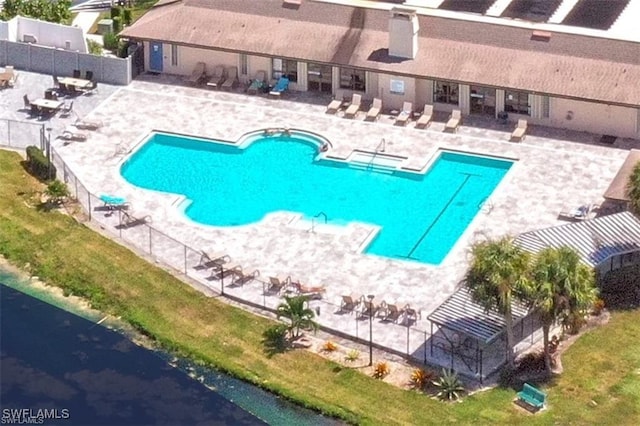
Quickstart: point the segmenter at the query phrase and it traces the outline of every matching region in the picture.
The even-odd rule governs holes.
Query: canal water
[[[144,348],[135,344],[123,334],[97,324],[101,315],[94,311],[84,310],[47,291],[38,290],[0,268],[0,325],[1,387],[0,400],[2,423],[21,420],[23,424],[41,416],[42,424],[79,425],[138,425],[155,424],[178,425],[261,425],[337,425],[341,423],[295,405],[261,389],[221,373],[195,365],[186,360],[174,358],[169,354]]]

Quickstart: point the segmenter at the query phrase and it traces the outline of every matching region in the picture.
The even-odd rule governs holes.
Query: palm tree
[[[640,162],[635,165],[635,166],[627,184],[627,192],[629,196],[631,207],[635,213],[640,215]]]
[[[285,297],[285,302],[282,302],[277,308],[277,314],[278,318],[284,317],[289,319],[290,323],[288,327],[288,330],[292,338],[300,337],[302,329],[313,329],[314,331],[318,329],[318,324],[312,320],[315,316],[315,312],[307,306],[308,297],[304,296],[295,296],[293,297]]]
[[[551,371],[551,359],[549,349],[549,332],[552,325],[559,320],[566,320],[576,315],[581,315],[595,301],[597,293],[595,285],[595,277],[591,268],[581,262],[578,253],[570,247],[562,247],[558,248],[547,248],[538,253],[532,266],[531,275],[527,289],[527,298],[532,306],[539,312],[542,323],[545,360],[546,371]]]
[[[472,248],[472,264],[465,277],[465,284],[471,292],[473,300],[480,304],[488,311],[495,309],[504,316],[506,329],[507,343],[507,361],[509,366],[513,368],[513,348],[514,344],[512,310],[512,301],[514,296],[518,297],[526,283],[527,273],[530,258],[529,254],[513,244],[512,238],[508,236],[496,241],[487,241],[475,244]]]

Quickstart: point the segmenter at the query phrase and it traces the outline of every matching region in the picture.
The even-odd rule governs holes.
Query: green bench
[[[543,392],[525,382],[522,391],[518,392],[518,398],[533,407],[537,409],[543,408],[545,403],[546,397],[546,393]]]

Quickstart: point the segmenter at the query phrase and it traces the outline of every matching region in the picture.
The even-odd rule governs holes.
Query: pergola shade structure
[[[468,289],[463,287],[459,289],[432,313],[428,316],[431,326],[430,350],[432,357],[437,350],[445,351],[449,356],[450,368],[463,374],[470,373],[481,381],[505,363],[506,359],[506,344],[503,340],[506,329],[504,316],[495,310],[487,310],[481,305],[473,300],[471,294]],[[512,301],[512,314],[515,340],[518,341],[530,334],[537,328],[534,317],[529,315],[529,309],[517,301]],[[524,319],[530,317],[526,325]]]

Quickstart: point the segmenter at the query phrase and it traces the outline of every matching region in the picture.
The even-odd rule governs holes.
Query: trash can
[[[497,114],[498,120],[499,120],[501,124],[507,124],[508,122],[508,113],[504,111],[502,111]]]

